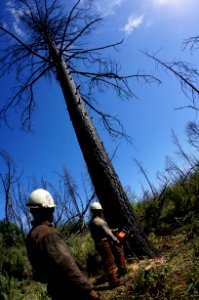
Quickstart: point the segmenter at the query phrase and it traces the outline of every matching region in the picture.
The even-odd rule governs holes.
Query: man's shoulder
[[[98,217],[96,217],[93,219],[93,223],[97,225],[101,225],[105,223],[105,220],[100,217],[96,216]]]
[[[49,234],[52,234],[57,232],[55,228],[52,227],[50,223],[45,223],[45,222],[43,223],[38,225],[33,228],[30,233],[31,236],[35,236],[39,235],[41,236]]]

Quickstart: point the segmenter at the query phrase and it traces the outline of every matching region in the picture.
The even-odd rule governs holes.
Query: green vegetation
[[[121,281],[121,286],[113,290],[104,289],[100,292],[105,299],[110,300],[141,299],[154,300],[199,299],[199,206],[198,181],[199,173],[190,174],[181,184],[179,181],[169,186],[161,197],[157,198],[153,198],[137,203],[132,203],[141,223],[151,242],[158,250],[160,254],[160,258],[153,260],[146,259],[138,261],[134,257],[128,267],[128,274]],[[0,245],[1,249],[0,258],[0,299],[5,300],[48,300],[45,285],[32,280],[31,268],[27,258],[26,251],[23,239],[19,229],[16,225],[4,221],[0,221]],[[68,243],[77,261],[87,273],[92,282],[96,283],[102,274],[101,262],[89,233],[87,230],[78,234],[73,233],[69,235],[66,229]],[[100,288],[99,281],[95,288]],[[106,283],[100,283],[105,287]]]

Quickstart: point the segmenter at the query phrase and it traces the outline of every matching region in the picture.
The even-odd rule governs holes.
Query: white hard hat
[[[27,206],[31,208],[37,208],[41,207],[46,208],[52,208],[56,207],[56,206],[54,202],[53,198],[50,193],[46,190],[42,189],[35,189],[30,195],[26,205]]]
[[[100,203],[98,202],[93,202],[91,205],[90,209],[93,210],[103,210],[103,209]]]

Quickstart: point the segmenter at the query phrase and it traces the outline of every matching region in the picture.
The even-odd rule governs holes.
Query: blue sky
[[[133,90],[137,97],[129,100],[121,101],[112,93],[102,93],[97,95],[99,105],[108,112],[118,117],[121,121],[126,131],[133,139],[132,145],[122,140],[113,141],[104,130],[97,119],[94,121],[100,136],[110,157],[118,146],[113,162],[114,167],[124,187],[129,186],[139,198],[142,194],[142,187],[149,188],[143,176],[139,171],[134,162],[135,157],[144,167],[152,183],[158,188],[156,176],[157,171],[162,171],[165,165],[165,159],[167,155],[180,162],[176,155],[176,147],[173,143],[171,136],[172,129],[176,133],[184,149],[189,152],[190,148],[186,141],[185,133],[185,127],[188,121],[197,120],[195,112],[189,109],[177,110],[175,109],[190,104],[190,100],[181,92],[180,85],[172,75],[164,72],[161,68],[157,69],[153,61],[143,55],[139,50],[157,53],[159,57],[167,61],[175,59],[187,61],[198,67],[197,53],[190,54],[189,49],[183,50],[183,40],[198,34],[198,18],[199,4],[198,0],[99,0],[94,2],[97,10],[103,15],[104,19],[100,26],[91,36],[90,42],[99,45],[115,42],[125,39],[120,52],[109,52],[109,54],[121,63],[121,74],[135,74],[140,71],[159,77],[162,81],[162,85],[158,86],[154,84],[146,85],[133,82]],[[85,165],[69,118],[61,91],[56,82],[49,83],[43,80],[37,86],[36,95],[38,102],[38,109],[33,118],[33,125],[34,133],[30,134],[21,131],[17,112],[12,112],[10,119],[14,130],[9,130],[4,126],[0,126],[0,147],[7,151],[14,159],[19,169],[24,169],[24,178],[34,175],[39,178],[43,176],[56,185],[57,176],[54,172],[61,172],[64,163],[79,186],[80,193],[82,188],[82,174],[85,174]],[[9,11],[9,1],[2,0],[0,4],[1,12],[4,16],[4,22],[11,21],[14,32],[21,34],[15,11]],[[12,73],[0,79],[1,91],[1,97],[3,101],[10,95],[11,89],[14,85],[14,77]],[[0,184],[0,194],[2,198],[3,192]]]

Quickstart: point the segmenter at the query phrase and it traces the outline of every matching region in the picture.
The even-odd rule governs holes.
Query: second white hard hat
[[[93,202],[90,207],[91,210],[103,210],[103,209],[100,203],[98,202]]]

